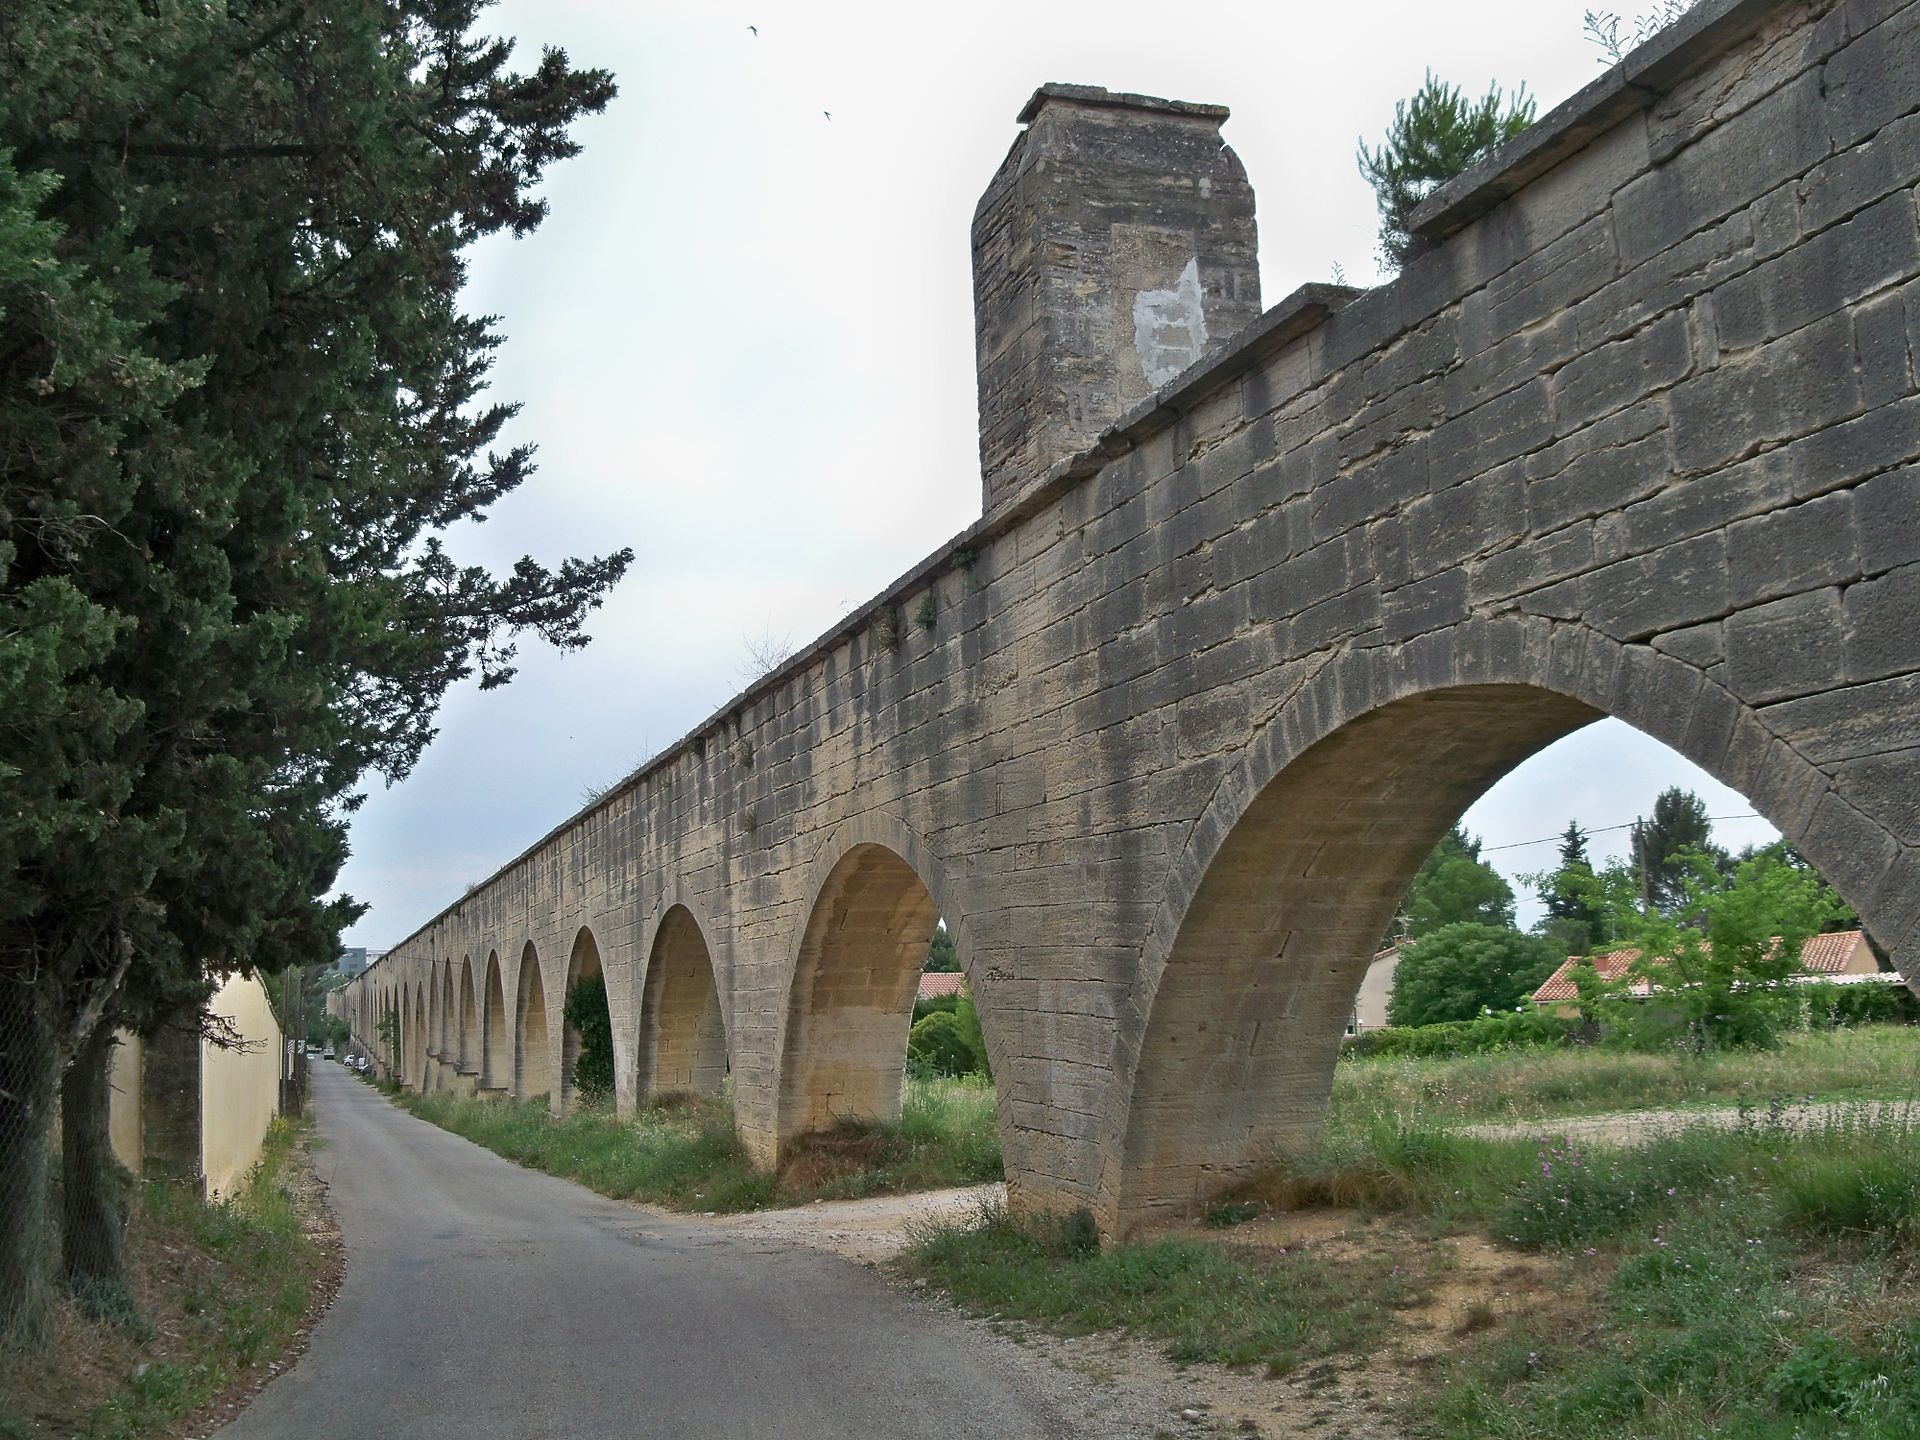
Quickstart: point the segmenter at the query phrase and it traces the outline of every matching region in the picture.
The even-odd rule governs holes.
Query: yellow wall
[[[1369,966],[1356,997],[1354,1009],[1355,1026],[1358,1031],[1384,1027],[1388,1024],[1387,1009],[1400,956],[1397,947],[1378,956]]]
[[[201,1109],[201,1167],[210,1196],[230,1193],[257,1161],[268,1125],[278,1110],[281,1036],[262,983],[256,978],[231,977],[208,1003],[213,1013],[229,1018],[245,1044],[242,1050],[220,1048],[202,1040]],[[138,1037],[122,1032],[111,1058],[110,1140],[116,1158],[137,1176],[143,1169],[143,1047]]]
[[[209,1195],[228,1194],[256,1163],[267,1128],[278,1109],[281,1033],[259,979],[237,976],[230,978],[208,1004],[213,1013],[228,1018],[247,1043],[241,1051],[203,1043],[202,1116],[203,1167]]]
[[[141,1169],[141,1045],[136,1036],[122,1030],[111,1053],[110,1070],[109,1137],[113,1153],[121,1164],[137,1175]]]

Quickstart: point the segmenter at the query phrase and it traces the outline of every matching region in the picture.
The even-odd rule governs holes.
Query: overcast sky
[[[372,904],[348,942],[383,947],[397,941],[580,806],[583,791],[623,774],[704,718],[741,686],[749,638],[806,642],[976,517],[979,511],[969,227],[976,199],[1017,133],[1013,118],[1038,83],[1064,80],[1232,106],[1225,134],[1246,164],[1259,201],[1263,296],[1272,305],[1304,281],[1376,282],[1373,198],[1353,165],[1357,137],[1376,138],[1428,68],[1473,90],[1525,81],[1546,110],[1600,72],[1577,0],[1457,0],[1453,3],[983,3],[937,6],[700,0],[509,0],[488,13],[530,65],[545,44],[615,73],[622,92],[606,114],[577,127],[586,152],[549,175],[550,220],[528,240],[489,242],[472,264],[469,307],[503,317],[495,394],[525,406],[507,438],[539,446],[539,473],[483,525],[454,533],[455,554],[502,568],[528,551],[546,561],[632,545],[634,569],[592,623],[592,646],[564,659],[529,644],[515,683],[485,696],[463,687],[444,706],[439,737],[404,784],[374,790],[355,820],[343,889]],[[1554,836],[1571,817],[1595,831],[1632,821],[1668,783],[1692,785],[1717,817],[1747,813],[1749,803],[1638,733],[1609,720],[1567,739],[1510,775],[1467,814],[1490,848]],[[1510,876],[1548,866],[1551,844],[1488,853]],[[1762,821],[1717,826],[1723,844],[1772,838]],[[1621,853],[1623,832],[1596,835],[1596,854]]]

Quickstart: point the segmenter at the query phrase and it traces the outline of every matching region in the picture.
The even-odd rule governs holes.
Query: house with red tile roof
[[[1878,960],[1862,931],[1852,930],[1811,936],[1801,946],[1801,964],[1809,979],[1873,975],[1880,971]],[[1589,961],[1603,980],[1618,980],[1626,976],[1642,952],[1639,948],[1628,947],[1584,957],[1569,957],[1533,994],[1535,1005],[1570,1007],[1579,998],[1573,972],[1581,964]],[[1635,998],[1645,998],[1653,988],[1643,976],[1632,980],[1626,993]]]
[[[960,972],[923,972],[919,979],[917,999],[921,1001],[943,997],[960,995],[966,993],[965,975]]]

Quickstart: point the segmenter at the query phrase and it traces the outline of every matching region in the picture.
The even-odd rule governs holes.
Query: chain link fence
[[[113,1097],[137,1057],[109,1027],[99,1027],[61,1071],[51,1041],[29,1003],[6,1003],[0,1011],[0,1167],[0,1344],[33,1348],[50,1338],[56,1300],[65,1295],[89,1318],[131,1322],[137,1316],[126,1276],[125,1251],[134,1195],[132,1174],[115,1154],[113,1126],[117,1117]]]
[[[0,1350],[35,1350],[53,1337],[60,1308],[70,1304],[84,1318],[140,1325],[125,1258],[142,1182],[165,1182],[198,1200],[208,1192],[210,1164],[204,1107],[210,1094],[256,1096],[248,1102],[287,1116],[304,1112],[310,1082],[299,980],[283,989],[279,977],[263,978],[273,1015],[256,991],[249,1033],[205,1007],[188,1007],[140,1037],[101,1024],[60,1070],[52,1038],[36,1018],[29,986],[0,992]],[[231,1056],[254,1057],[238,1081],[230,1068],[217,1091],[208,1090],[214,1068],[234,1065]],[[228,1171],[252,1163],[228,1151]]]

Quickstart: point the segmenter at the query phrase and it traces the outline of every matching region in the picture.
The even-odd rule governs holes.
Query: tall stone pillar
[[[1254,197],[1243,167],[1219,134],[1228,108],[1110,92],[1098,87],[1050,84],[1038,90],[1017,118],[1025,126],[977,207],[972,232],[984,511],[991,513],[1064,458],[1086,448],[1108,425],[1258,316],[1260,308]]]

